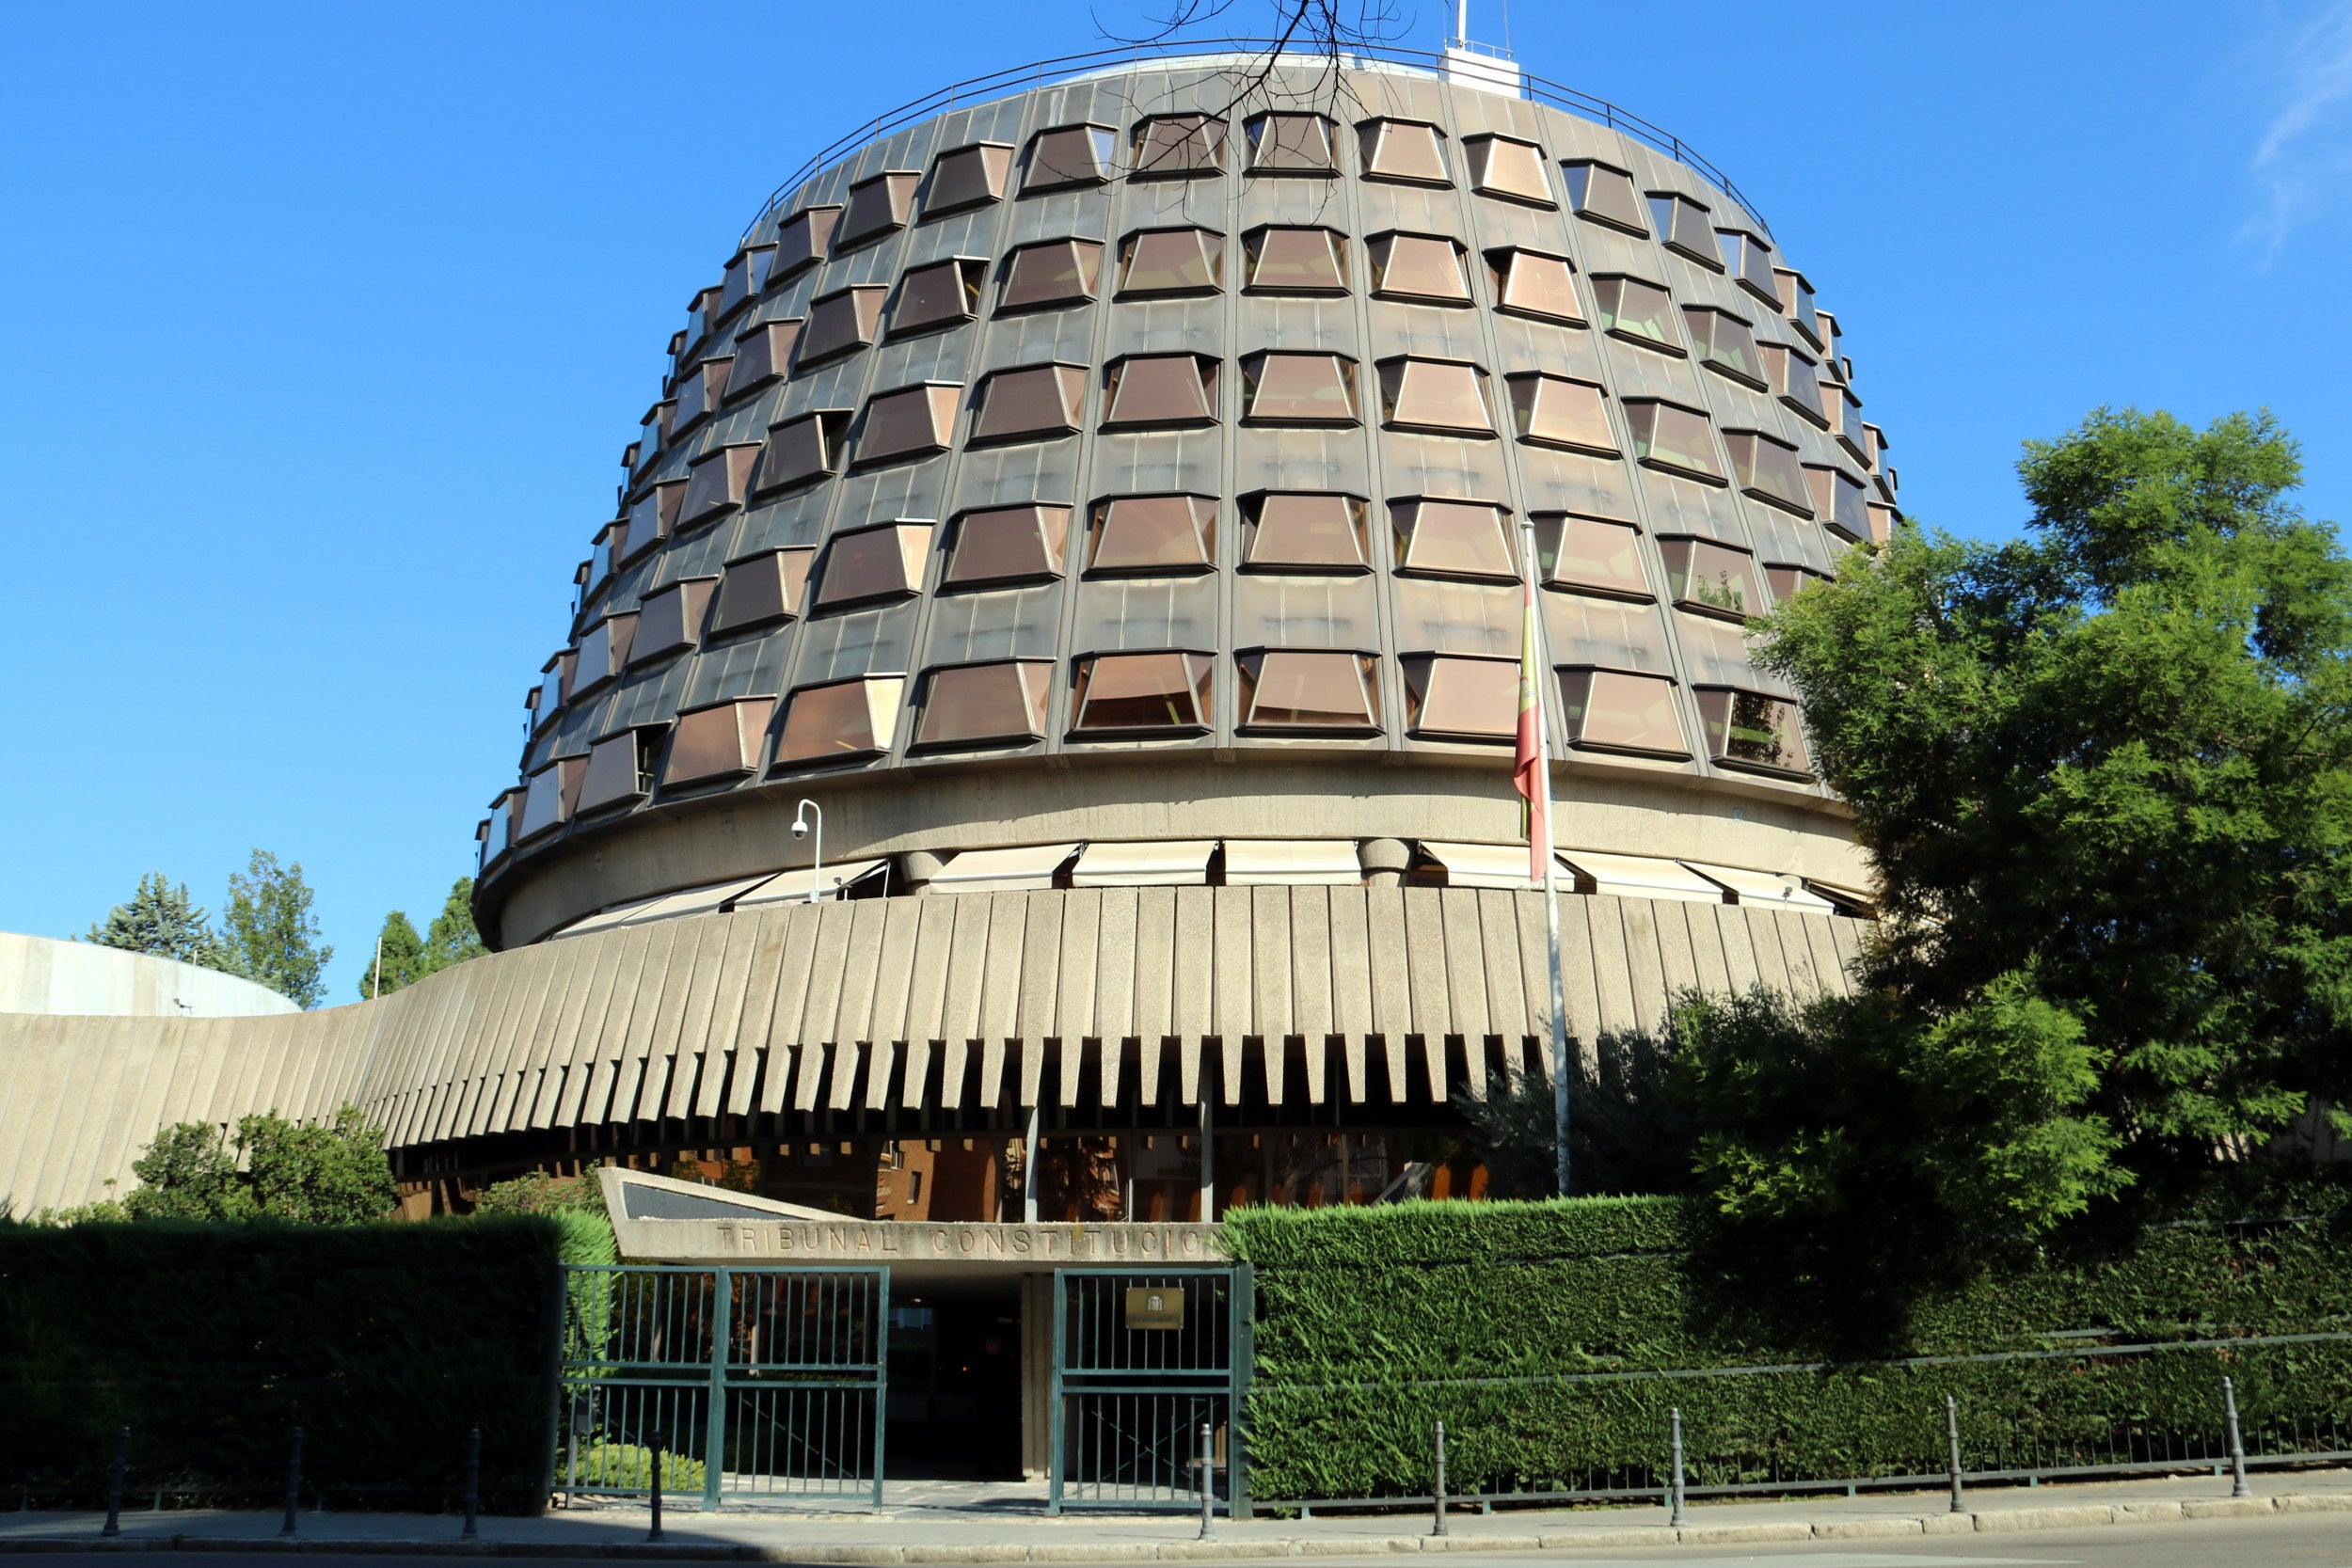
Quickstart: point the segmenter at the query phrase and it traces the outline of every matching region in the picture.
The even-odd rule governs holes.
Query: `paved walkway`
[[[0,1554],[103,1550],[255,1550],[557,1558],[703,1559],[833,1564],[1058,1562],[1361,1557],[1400,1552],[1512,1553],[1916,1537],[2352,1512],[2352,1469],[2257,1474],[2251,1497],[2232,1499],[2227,1479],[2201,1476],[1976,1490],[1957,1515],[1940,1492],[1692,1504],[1677,1530],[1658,1505],[1456,1514],[1438,1538],[1426,1514],[1374,1513],[1216,1522],[1214,1541],[1199,1541],[1197,1515],[1041,1514],[1041,1487],[894,1483],[881,1511],[794,1511],[741,1505],[712,1514],[666,1510],[664,1543],[648,1545],[646,1510],[614,1504],[555,1510],[543,1518],[482,1518],[476,1542],[459,1541],[460,1519],[441,1514],[303,1513],[295,1539],[279,1537],[279,1514],[191,1511],[124,1513],[119,1539],[101,1541],[99,1514],[0,1513]]]

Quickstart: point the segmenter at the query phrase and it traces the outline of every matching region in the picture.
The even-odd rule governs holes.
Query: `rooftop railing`
[[[1327,68],[1333,56],[1275,39],[1226,38],[1135,44],[1047,58],[953,84],[881,114],[816,152],[771,193],[744,232],[746,240],[818,170],[902,128],[956,108],[1133,64],[1181,63],[1190,57],[1237,55],[1260,61],[1278,55],[1302,68]],[[1685,165],[1736,201],[1769,237],[1767,221],[1726,174],[1673,134],[1600,98],[1522,72],[1527,96],[1629,135]],[[1357,45],[1337,52],[1341,69],[1403,65],[1442,77],[1446,59],[1442,54],[1381,45]]]

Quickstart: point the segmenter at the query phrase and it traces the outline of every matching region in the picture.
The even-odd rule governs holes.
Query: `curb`
[[[1229,1561],[1428,1553],[1462,1555],[1904,1538],[1976,1533],[2008,1533],[2307,1513],[2352,1513],[2352,1494],[2282,1494],[2270,1497],[2046,1507],[1910,1516],[1598,1529],[1567,1533],[1189,1541],[882,1546],[814,1545],[799,1549],[711,1542],[648,1543],[203,1537],[183,1533],[157,1537],[0,1537],[0,1556],[175,1551],[223,1553],[684,1561],[727,1561],[832,1565],[1053,1563],[1112,1561]]]

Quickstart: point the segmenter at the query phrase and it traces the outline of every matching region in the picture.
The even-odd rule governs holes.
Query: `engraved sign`
[[[1130,1287],[1125,1291],[1125,1324],[1129,1330],[1167,1330],[1183,1328],[1184,1320],[1184,1294],[1181,1287]]]

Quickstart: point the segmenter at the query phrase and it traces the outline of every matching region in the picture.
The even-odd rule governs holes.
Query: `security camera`
[[[791,833],[794,840],[805,839],[809,831],[806,822],[796,820],[791,826]]]

